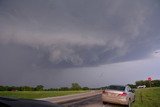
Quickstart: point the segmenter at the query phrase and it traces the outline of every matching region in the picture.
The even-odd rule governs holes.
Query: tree
[[[143,80],[139,80],[141,81],[137,81],[135,82],[136,86],[138,86],[145,85]]]
[[[35,87],[35,91],[43,91],[44,86],[42,85],[38,85]]]
[[[130,86],[132,88],[136,88],[136,85],[132,84],[128,84],[128,86]]]
[[[85,90],[89,90],[89,88],[88,87],[84,87],[81,89]]]
[[[68,91],[70,89],[67,87],[62,87],[58,90],[63,91]]]
[[[0,86],[0,91],[7,91],[7,90],[4,86]]]
[[[77,83],[72,83],[72,85],[71,89],[74,90],[81,90],[81,86]]]
[[[138,86],[146,85],[146,87],[150,87],[150,82],[147,80],[142,80],[138,81],[135,82],[137,87]],[[152,85],[152,80],[151,83]]]

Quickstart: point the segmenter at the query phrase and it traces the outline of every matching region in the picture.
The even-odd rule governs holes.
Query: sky
[[[114,84],[123,84],[134,83],[138,80],[144,80],[151,76],[154,79],[160,79],[160,72],[159,74],[160,66],[160,29],[160,1],[158,0],[89,0],[0,0],[0,85],[9,85],[20,86],[24,85],[33,86],[40,84],[46,87],[60,87],[65,86],[69,87],[73,82],[78,82],[81,86],[98,87]]]

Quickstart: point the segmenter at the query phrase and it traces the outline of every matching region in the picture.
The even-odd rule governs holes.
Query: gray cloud
[[[62,68],[94,66],[125,61],[130,61],[138,59],[148,58],[152,52],[159,49],[160,32],[159,30],[160,24],[159,20],[160,18],[160,14],[159,10],[160,4],[159,0],[136,0],[132,1],[126,0],[99,0],[98,2],[95,0],[47,0],[16,0],[12,1],[8,0],[1,0],[0,3],[0,59],[0,69],[4,72],[32,72],[32,73],[37,72],[52,71],[58,71]]]
[[[125,0],[117,1],[99,1],[98,3],[95,1],[48,1],[41,0],[39,1],[27,1],[24,0],[20,1],[2,1],[1,4],[0,23],[1,21],[1,34],[0,39],[1,43],[11,43],[28,46],[34,49],[47,52],[48,57],[47,57],[50,62],[57,65],[57,64],[64,63],[73,65],[77,66],[116,62],[117,57],[125,57],[129,52],[129,54],[133,51],[141,51],[141,48],[145,47],[145,45],[149,45],[150,42],[154,44],[154,40],[149,40],[151,36],[147,34],[148,30],[152,29],[149,22],[151,17],[152,17],[153,13],[156,8],[157,2],[145,1],[123,1]],[[135,54],[131,54],[130,57],[132,57]],[[147,55],[143,54],[144,58]],[[139,46],[140,50],[136,47]],[[147,49],[146,52],[151,50]],[[135,47],[137,50],[134,50]]]

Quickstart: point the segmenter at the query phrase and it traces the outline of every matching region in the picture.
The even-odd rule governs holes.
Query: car
[[[136,88],[146,88],[146,85],[141,85]]]
[[[135,95],[134,90],[133,90],[127,85],[123,86],[125,85],[112,85],[108,86],[105,90],[102,91],[102,100],[103,104],[107,103],[111,103],[125,105],[129,107],[131,107],[131,103],[135,101]]]
[[[55,104],[45,101],[39,100],[24,99],[18,98],[14,98],[0,97],[0,107],[62,107],[62,106]]]

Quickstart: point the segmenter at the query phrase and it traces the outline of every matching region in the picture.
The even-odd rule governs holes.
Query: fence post
[[[142,92],[140,92],[140,97],[141,103],[143,103]]]

